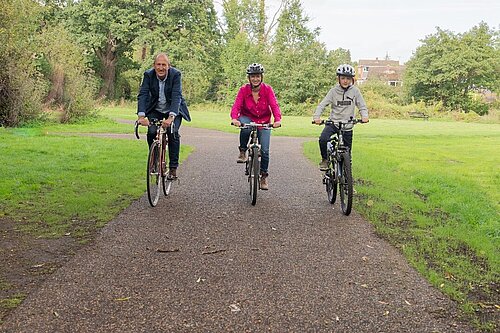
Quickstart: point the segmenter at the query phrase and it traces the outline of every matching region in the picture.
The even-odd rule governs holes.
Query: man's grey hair
[[[168,64],[170,65],[169,57],[168,57],[167,53],[163,52],[159,53],[155,56],[154,61],[155,64],[157,60],[160,57],[164,56],[166,59]]]

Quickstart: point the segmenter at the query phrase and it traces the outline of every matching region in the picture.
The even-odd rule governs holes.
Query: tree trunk
[[[45,99],[44,103],[45,105],[56,104],[62,104],[64,95],[64,71],[61,65],[55,64],[52,71],[51,80],[51,88],[48,94]]]
[[[98,98],[109,99],[114,98],[115,80],[116,74],[116,66],[118,58],[116,50],[117,48],[114,40],[109,39],[105,50],[98,49],[96,53],[101,61],[103,69],[101,76],[103,80],[103,84],[99,92]]]

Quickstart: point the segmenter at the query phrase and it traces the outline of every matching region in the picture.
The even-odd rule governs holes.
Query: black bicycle
[[[352,118],[346,122],[334,122],[330,120],[321,121],[321,124],[334,126],[339,130],[331,136],[327,144],[327,152],[328,168],[325,172],[323,178],[323,184],[325,184],[328,199],[331,204],[336,203],[337,193],[337,187],[340,195],[340,203],[343,214],[347,216],[351,213],[352,208],[353,192],[352,164],[350,150],[344,143],[343,135],[346,125],[354,125],[361,122],[361,120]]]
[[[257,193],[259,188],[260,178],[260,166],[261,148],[258,142],[258,138],[257,131],[260,128],[264,130],[270,130],[274,126],[271,124],[261,124],[252,122],[247,124],[243,124],[237,128],[244,129],[251,129],[250,141],[248,145],[248,157],[245,163],[245,175],[248,176],[248,180],[250,188],[250,193],[252,200],[252,205],[255,205],[257,200]]]
[[[152,119],[151,118],[149,126],[156,125],[157,129],[156,137],[150,147],[148,157],[146,178],[148,199],[151,206],[155,207],[159,201],[160,193],[162,189],[165,196],[169,195],[173,181],[176,179],[168,177],[167,173],[168,157],[168,142],[167,129],[162,127],[162,120]],[[140,139],[138,131],[139,124],[136,120],[135,127],[135,135],[137,139]],[[170,126],[174,126],[173,122]]]

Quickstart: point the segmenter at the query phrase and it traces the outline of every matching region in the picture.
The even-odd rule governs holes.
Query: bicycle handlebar
[[[321,122],[317,125],[332,124],[354,124],[363,123],[361,119],[358,119],[352,118],[346,122],[335,122],[329,119],[325,120],[321,120]],[[316,123],[313,119],[312,124],[316,124]]]
[[[160,126],[162,125],[162,121],[164,120],[158,119],[151,119],[148,127],[153,125]],[[135,137],[138,139],[140,139],[138,129],[141,124],[136,120],[134,125],[134,129]],[[174,124],[172,121],[171,125],[172,129],[174,128]]]
[[[136,119],[134,126],[134,130],[135,136],[137,139],[141,139],[140,138],[138,131],[139,123]]]
[[[266,129],[270,129],[274,128],[273,125],[274,124],[266,123],[268,124],[263,124],[251,122],[252,123],[244,124],[240,125],[242,126],[237,126],[232,123],[230,124],[233,126],[235,126],[241,129],[256,127],[260,127]],[[278,128],[282,126],[281,123],[279,127],[278,125]]]

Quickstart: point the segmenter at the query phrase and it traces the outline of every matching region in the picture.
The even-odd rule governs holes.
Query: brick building
[[[357,71],[356,79],[358,84],[362,84],[368,80],[376,79],[384,82],[392,86],[400,86],[403,84],[402,80],[402,76],[405,66],[399,64],[399,61],[393,60],[380,60],[377,58],[374,60],[359,60]]]

